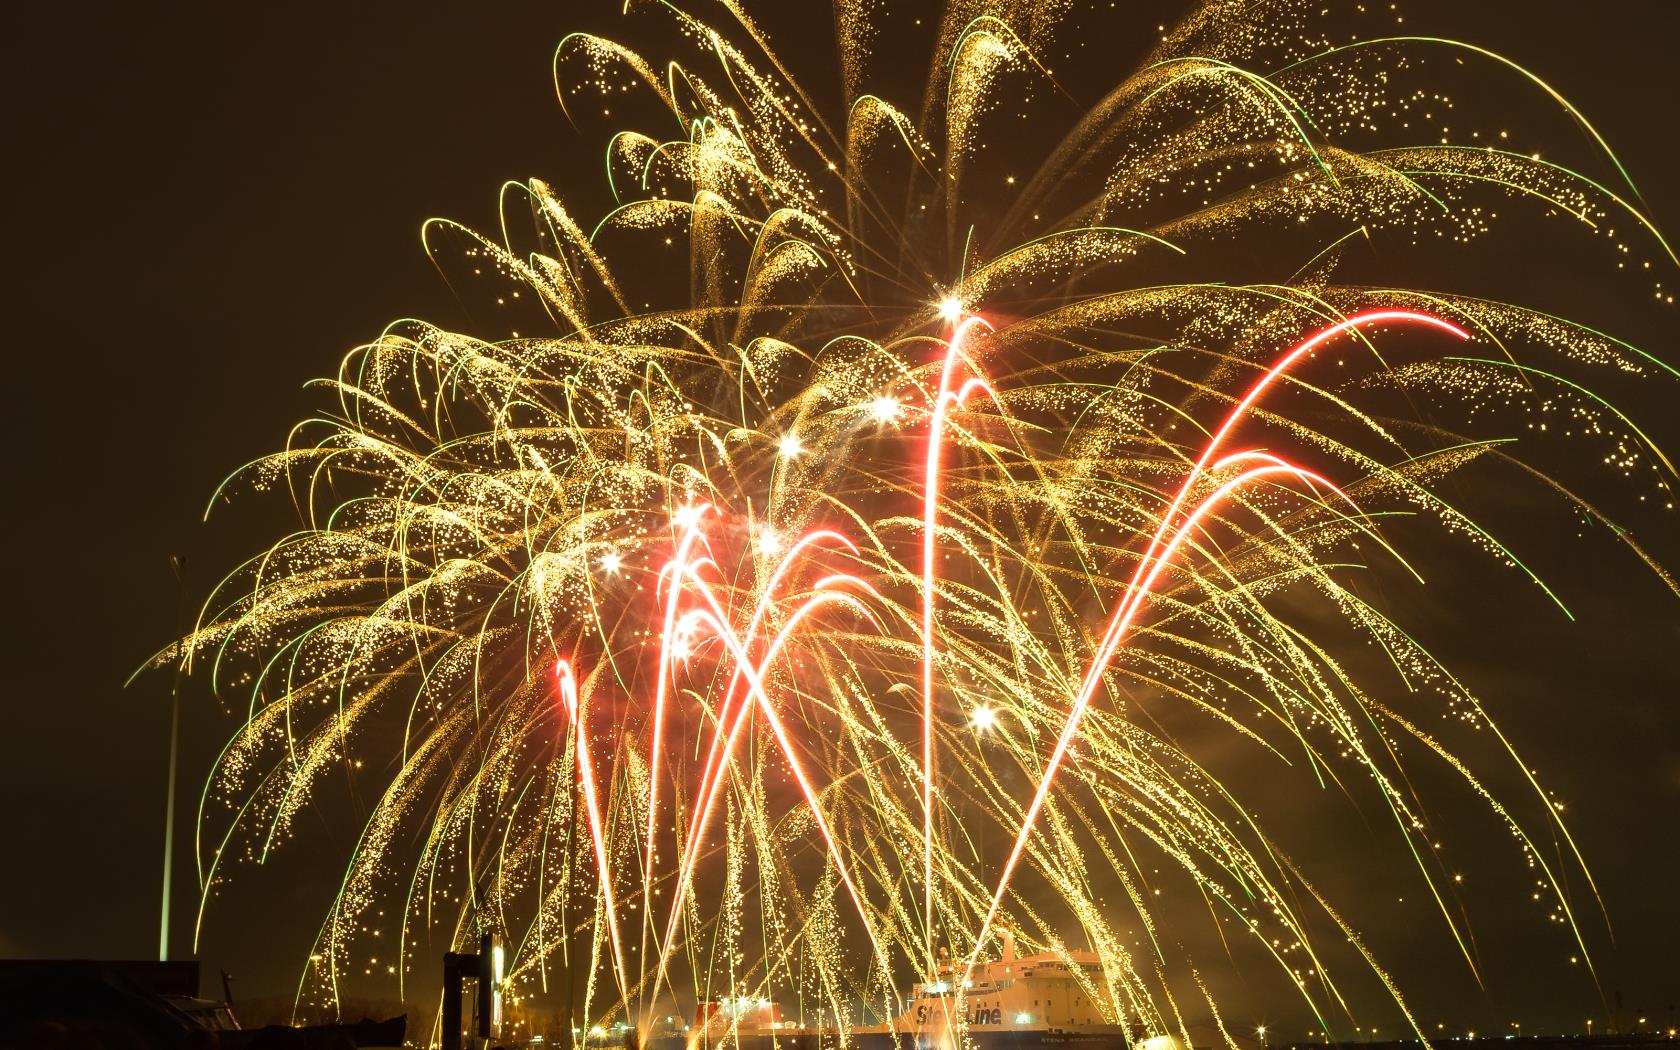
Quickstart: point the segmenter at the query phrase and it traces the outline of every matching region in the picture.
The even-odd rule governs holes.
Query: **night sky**
[[[420,221],[441,214],[490,230],[500,181],[540,175],[591,207],[601,200],[598,143],[579,139],[555,104],[549,62],[559,37],[580,27],[633,36],[612,1],[544,4],[79,5],[9,17],[7,61],[11,332],[8,342],[9,684],[0,708],[0,956],[150,957],[155,951],[170,676],[154,673],[123,689],[128,674],[167,640],[210,583],[274,532],[273,505],[252,499],[200,524],[207,497],[231,468],[279,447],[290,424],[321,402],[300,388],[393,318],[415,316],[472,329],[417,243]],[[1610,542],[1576,545],[1568,517],[1516,503],[1483,511],[1511,539],[1532,538],[1532,559],[1578,614],[1573,625],[1507,579],[1439,562],[1427,593],[1396,596],[1401,622],[1418,624],[1564,800],[1616,931],[1613,944],[1596,928],[1605,998],[1566,964],[1539,916],[1509,905],[1521,876],[1468,898],[1489,978],[1481,990],[1432,931],[1372,938],[1425,1020],[1492,1031],[1517,1018],[1526,1032],[1606,1023],[1615,1007],[1680,1021],[1680,892],[1680,600]],[[1649,214],[1670,237],[1680,236],[1680,80],[1673,71],[1680,5],[1648,0],[1577,3],[1407,3],[1419,31],[1483,43],[1538,71],[1596,122],[1643,191]],[[317,869],[296,850],[270,871],[246,871],[212,914],[203,959],[236,973],[245,996],[290,989],[343,857]],[[1542,306],[1595,324],[1680,364],[1675,311],[1652,306],[1595,260],[1571,273],[1580,283],[1541,283]],[[175,952],[189,949],[191,807],[209,762],[236,722],[192,685],[187,688]],[[1680,446],[1674,384],[1627,408],[1671,454]],[[1677,519],[1648,513],[1629,522],[1670,571],[1680,571]],[[1512,114],[1540,150],[1582,156],[1581,134],[1563,122]],[[1355,847],[1335,891],[1379,893],[1386,877],[1360,868]],[[1267,1017],[1268,1004],[1238,983],[1224,989],[1239,1023]],[[1171,6],[1140,4],[1137,25],[1150,29]],[[187,557],[184,595],[169,570],[170,554]],[[1118,63],[1141,55],[1142,39],[1115,43]],[[1519,261],[1505,278],[1535,303]]]

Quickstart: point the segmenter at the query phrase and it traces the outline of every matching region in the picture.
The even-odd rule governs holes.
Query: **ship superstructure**
[[[1089,952],[1047,952],[1018,956],[1013,936],[1005,930],[1001,958],[975,966],[964,989],[955,987],[962,977],[950,965],[942,965],[934,981],[915,984],[908,1008],[888,1025],[859,1029],[860,1046],[871,1047],[862,1034],[878,1031],[890,1045],[928,1050],[958,1050],[963,1044],[962,1031],[983,1050],[1029,1050],[1034,1047],[1076,1045],[1097,1050],[1124,1050],[1128,1043],[1124,1027],[1106,1021],[1101,1005],[1092,999],[1092,991],[1102,986],[1100,958]]]
[[[1013,936],[1005,931],[1000,959],[976,965],[966,982],[946,958],[932,979],[915,984],[902,1012],[887,1024],[853,1026],[846,1030],[784,1021],[775,1002],[746,998],[702,1002],[694,1024],[682,1038],[683,1050],[839,1050],[844,1046],[864,1050],[962,1050],[966,1040],[981,1050],[1038,1050],[1042,1048],[1093,1050],[1129,1050],[1126,1028],[1106,1020],[1102,1006],[1091,997],[1102,985],[1100,958],[1090,952],[1047,952],[1018,956]],[[679,1050],[659,1038],[649,1050]]]

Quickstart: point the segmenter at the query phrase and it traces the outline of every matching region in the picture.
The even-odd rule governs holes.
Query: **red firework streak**
[[[702,524],[711,507],[690,504],[672,516],[677,539],[672,558],[659,573],[658,597],[663,603],[649,758],[649,790],[643,877],[643,949],[652,924],[650,891],[655,854],[660,760],[669,679],[702,632],[720,643],[734,667],[723,697],[680,858],[665,929],[656,943],[660,959],[650,988],[662,985],[677,936],[681,909],[735,745],[755,706],[761,713],[807,803],[830,860],[864,924],[878,959],[886,961],[860,890],[818,804],[818,798],[764,685],[763,674],[805,618],[824,606],[843,603],[875,621],[862,597],[876,594],[866,581],[844,572],[819,579],[773,634],[758,638],[784,578],[797,562],[821,546],[857,552],[847,537],[830,530],[815,530],[792,544],[772,573],[741,633],[708,578],[716,572]],[[1337,336],[1366,325],[1396,323],[1432,327],[1468,341],[1469,333],[1442,318],[1407,310],[1377,310],[1354,315],[1317,331],[1282,355],[1243,395],[1212,435],[1164,513],[1096,649],[1025,814],[964,970],[971,974],[1059,769],[1106,671],[1166,566],[1211,513],[1236,491],[1262,479],[1290,479],[1330,493],[1351,506],[1353,501],[1327,479],[1270,453],[1251,450],[1220,454],[1230,433],[1271,385],[1304,357]],[[922,762],[924,931],[929,957],[933,957],[933,840],[934,750],[936,534],[947,410],[977,391],[993,392],[962,350],[973,328],[989,324],[979,315],[956,319],[940,366],[938,388],[930,400],[923,497],[921,605]],[[560,695],[576,729],[577,767],[583,789],[617,978],[626,997],[634,986],[625,967],[596,782],[572,668],[561,660],[556,669]],[[1192,493],[1210,474],[1235,468],[1236,473],[1193,502]],[[974,374],[957,386],[963,368]]]

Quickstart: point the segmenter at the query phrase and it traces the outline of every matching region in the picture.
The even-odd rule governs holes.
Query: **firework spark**
[[[1420,796],[1398,759],[1402,740],[1451,771],[1510,830],[1579,954],[1589,951],[1558,861],[1533,847],[1537,820],[1583,871],[1556,806],[1465,687],[1357,588],[1359,576],[1410,569],[1379,526],[1405,515],[1543,585],[1494,534],[1443,498],[1440,482],[1486,460],[1520,464],[1582,516],[1605,517],[1531,463],[1560,429],[1598,446],[1627,482],[1671,505],[1674,465],[1599,392],[1593,375],[1670,382],[1675,370],[1615,338],[1532,309],[1446,291],[1377,288],[1341,278],[1349,245],[1382,237],[1420,244],[1495,237],[1491,202],[1548,208],[1594,237],[1619,221],[1643,250],[1674,260],[1660,234],[1615,188],[1509,149],[1416,140],[1405,117],[1428,93],[1404,94],[1438,52],[1551,91],[1491,52],[1317,21],[1316,5],[1208,3],[1169,31],[1137,70],[1081,103],[1066,4],[954,3],[937,23],[927,86],[907,95],[881,10],[839,0],[840,101],[821,103],[732,1],[714,26],[667,5],[633,13],[670,29],[668,69],[617,41],[577,34],[560,42],[554,72],[569,117],[610,121],[605,166],[615,205],[588,229],[545,182],[508,187],[500,241],[439,221],[427,225],[426,247],[495,331],[480,338],[404,321],[348,356],[330,388],[337,405],[229,481],[290,491],[304,524],[227,577],[177,655],[241,698],[248,716],[218,758],[201,802],[199,872],[206,905],[238,859],[265,860],[339,768],[377,797],[321,930],[299,999],[332,1001],[380,949],[401,983],[418,957],[495,932],[512,946],[511,987],[580,991],[582,1028],[616,1019],[646,1029],[671,1001],[772,993],[848,1025],[889,1015],[915,975],[988,955],[999,923],[1047,951],[1089,946],[1105,963],[1084,994],[1137,1037],[1185,1030],[1173,983],[1192,965],[1159,935],[1142,856],[1177,869],[1190,893],[1246,932],[1320,1018],[1351,1007],[1308,927],[1327,921],[1404,1009],[1376,955],[1291,860],[1207,748],[1239,746],[1386,811],[1471,969],[1477,964]],[[1511,760],[1539,801],[1496,799],[1480,768]],[[1287,261],[1275,275],[1233,282],[1233,242]],[[1169,736],[1143,709],[1167,702],[1202,719],[1197,733]],[[1614,534],[1674,586],[1620,527]],[[1366,641],[1385,666],[1347,654]]]

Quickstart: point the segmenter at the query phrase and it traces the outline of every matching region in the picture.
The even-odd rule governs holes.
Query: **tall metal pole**
[[[172,711],[163,857],[160,924],[158,948],[159,961],[168,961],[170,914],[170,901],[172,889],[172,863],[178,754],[179,696],[177,689],[172,698]]]
[[[179,741],[180,689],[186,654],[182,621],[185,603],[184,569],[185,557],[171,554],[169,561],[178,586],[176,623],[178,652],[171,688],[172,711],[167,782],[158,955],[159,961],[168,961],[173,850]]]

